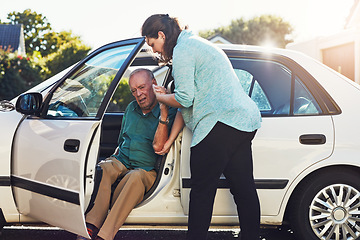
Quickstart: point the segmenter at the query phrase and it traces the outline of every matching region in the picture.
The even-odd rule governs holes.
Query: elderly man
[[[157,174],[154,168],[157,156],[154,151],[160,151],[163,147],[168,138],[169,129],[173,122],[176,114],[176,109],[170,108],[157,102],[153,89],[153,84],[156,85],[156,81],[151,71],[147,69],[137,69],[131,73],[129,80],[130,89],[136,100],[130,103],[126,109],[122,123],[122,127],[119,138],[119,144],[118,148],[114,154],[100,163],[103,173],[98,192],[92,209],[87,213],[85,217],[89,234],[92,239],[113,239],[119,229],[123,224],[134,207],[142,201],[145,193],[150,189],[154,182]],[[121,180],[115,190],[111,200],[111,186],[119,177]],[[79,235],[77,239],[85,239]],[[110,205],[112,209],[108,212]]]

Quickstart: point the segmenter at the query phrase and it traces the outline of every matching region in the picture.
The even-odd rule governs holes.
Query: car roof
[[[251,45],[230,44],[218,44],[217,46],[224,50],[225,51],[229,51],[234,50],[242,52],[255,53],[266,55],[275,55],[282,56],[290,58],[294,60],[306,59],[310,59],[310,58],[310,57],[301,52],[300,52],[293,50],[278,48],[270,47],[266,47]],[[311,58],[313,60],[316,60],[312,58]]]

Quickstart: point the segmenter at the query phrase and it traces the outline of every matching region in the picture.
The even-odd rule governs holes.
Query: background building
[[[343,30],[333,35],[324,37],[320,37],[307,41],[299,43],[290,44],[285,48],[296,50],[304,53],[318,60],[328,66],[344,75],[355,82],[360,84],[360,0],[355,0]]]
[[[15,25],[9,24],[0,24],[0,48],[4,50],[9,50],[9,48],[11,52],[17,52],[18,55],[24,55],[26,54],[25,47],[25,43],[23,29],[23,25],[19,24]]]

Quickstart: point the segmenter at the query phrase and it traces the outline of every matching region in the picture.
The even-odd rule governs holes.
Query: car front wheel
[[[358,172],[344,168],[338,169],[328,169],[306,180],[299,188],[296,193],[292,206],[292,217],[291,221],[293,230],[298,240],[317,240],[321,239],[332,240],[354,240],[359,238],[360,234],[360,175]]]

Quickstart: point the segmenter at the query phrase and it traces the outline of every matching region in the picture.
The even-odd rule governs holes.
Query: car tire
[[[352,169],[342,168],[331,168],[314,174],[298,186],[291,205],[291,214],[290,219],[292,228],[294,232],[295,236],[298,240],[341,239],[354,240],[359,238],[360,234],[360,174]]]

